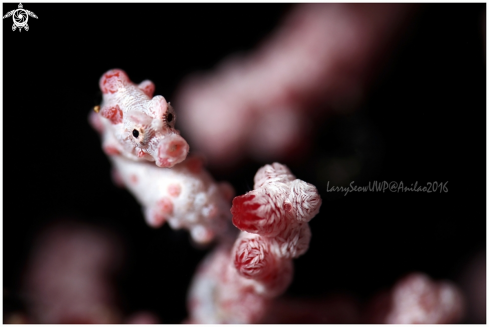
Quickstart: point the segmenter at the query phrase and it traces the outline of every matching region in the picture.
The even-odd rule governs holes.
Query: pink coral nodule
[[[233,217],[232,221],[235,226],[241,230],[246,231],[251,233],[255,233],[259,230],[256,226],[257,222],[262,219],[256,214],[256,210],[260,207],[260,204],[253,202],[255,195],[247,193],[247,194],[240,196],[234,197],[231,210]]]

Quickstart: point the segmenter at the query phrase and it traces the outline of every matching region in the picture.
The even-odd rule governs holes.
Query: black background
[[[110,178],[110,164],[102,152],[98,136],[87,124],[88,113],[98,100],[98,79],[108,68],[123,68],[135,83],[149,78],[156,84],[156,92],[170,101],[183,77],[196,70],[209,70],[229,53],[250,50],[278,24],[291,5],[197,4],[88,4],[78,5],[27,3],[24,8],[34,12],[39,18],[29,18],[30,31],[12,32],[10,18],[3,21],[3,183],[4,289],[14,293],[19,289],[20,277],[34,236],[40,227],[55,219],[71,217],[107,225],[122,234],[129,252],[126,265],[117,282],[122,309],[127,313],[142,309],[153,310],[166,323],[178,323],[185,317],[185,296],[193,271],[205,252],[192,247],[186,232],[170,230],[168,226],[155,230],[146,226],[138,204],[128,192],[114,186]],[[421,4],[408,28],[359,108],[352,113],[330,117],[325,123],[314,152],[304,164],[287,163],[297,177],[317,185],[323,199],[322,211],[311,223],[313,237],[309,252],[295,262],[296,274],[288,293],[295,296],[326,296],[334,292],[349,292],[364,301],[408,272],[423,271],[435,278],[457,279],[465,263],[475,251],[485,247],[485,123],[486,119],[485,4]],[[401,181],[405,184],[448,181],[448,193],[356,193],[345,196],[326,192],[326,174],[322,169],[337,158],[349,157],[362,163],[360,171],[353,175],[356,185],[365,185],[370,181]],[[240,195],[248,191],[256,171],[263,163],[250,162],[231,173],[211,171],[217,179],[231,181]],[[17,8],[17,4],[4,4],[4,13]],[[9,311],[11,303],[8,298],[4,305]]]

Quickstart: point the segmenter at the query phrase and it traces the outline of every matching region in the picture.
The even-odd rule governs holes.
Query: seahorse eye
[[[132,135],[136,138],[138,138],[139,134],[139,131],[135,129],[134,129],[132,133]]]

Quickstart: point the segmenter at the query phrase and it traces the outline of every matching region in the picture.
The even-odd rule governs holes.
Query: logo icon
[[[5,15],[3,17],[4,19],[13,16],[13,20],[14,24],[12,26],[12,31],[14,31],[18,28],[20,33],[22,29],[23,27],[27,32],[29,29],[29,27],[27,23],[28,19],[28,16],[30,16],[37,19],[38,17],[32,12],[28,10],[23,9],[23,5],[19,2],[18,9],[10,11]]]

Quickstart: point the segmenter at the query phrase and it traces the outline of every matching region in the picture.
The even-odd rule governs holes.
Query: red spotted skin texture
[[[118,124],[122,123],[123,119],[123,113],[117,104],[116,106],[112,107],[107,107],[103,109],[100,113],[103,117],[109,120],[113,124]]]
[[[175,127],[177,116],[171,105],[160,95],[153,96],[155,85],[147,79],[139,84],[133,83],[122,69],[112,69],[101,76],[99,86],[103,94],[103,101],[90,113],[89,122],[96,131],[101,134],[103,151],[109,156],[114,168],[114,182],[119,186],[124,187],[133,194],[142,206],[145,219],[149,226],[157,228],[168,222],[171,228],[188,230],[193,240],[199,244],[206,244],[211,242],[230,228],[230,197],[234,192],[232,188],[222,183],[216,183],[202,166],[203,162],[201,158],[187,157],[189,146]]]
[[[175,184],[170,184],[168,188],[168,194],[173,197],[178,197],[180,195],[181,191],[181,186],[179,184],[173,183]]]
[[[125,80],[125,74],[119,70],[113,70],[104,74],[101,80],[100,86],[103,93],[104,94],[113,93],[117,92],[118,88],[117,84],[119,80],[119,79],[124,78]]]
[[[141,205],[147,224],[153,228],[158,228],[167,222],[172,229],[184,229],[189,231],[193,241],[199,244],[208,244],[232,227],[230,210],[231,202],[228,198],[230,190],[221,188],[220,184],[216,183],[207,171],[203,169],[197,174],[187,165],[185,161],[169,169],[158,167],[151,163],[132,161],[120,155],[109,157],[118,174],[117,183],[124,186],[128,191],[132,193]]]
[[[173,205],[172,201],[168,198],[165,197],[158,201],[158,206],[162,214],[172,214],[173,212]]]
[[[190,147],[175,128],[177,116],[171,105],[160,95],[153,96],[155,85],[147,79],[139,84],[133,83],[122,69],[111,69],[100,78],[99,85],[103,95],[102,103],[90,113],[89,121],[92,126],[102,136],[102,148],[110,159],[116,173],[113,179],[116,185],[127,188],[143,207],[144,218],[149,226],[157,228],[168,222],[171,228],[188,230],[193,240],[199,244],[206,244],[211,242],[230,228],[230,195],[234,192],[232,188],[224,187],[222,183],[216,183],[203,167],[202,158],[187,157]]]
[[[206,244],[211,242],[230,228],[230,195],[234,192],[232,188],[221,183],[216,183],[203,167],[202,158],[187,157],[190,147],[175,128],[177,116],[171,105],[160,95],[153,96],[155,85],[147,79],[139,84],[133,83],[122,69],[111,69],[100,78],[99,85],[103,95],[102,103],[90,113],[89,121],[92,126],[102,137],[102,148],[113,164],[115,174],[113,179],[116,185],[127,188],[141,204],[145,219],[149,226],[157,228],[168,222],[171,228],[188,230],[193,240],[199,244]]]

